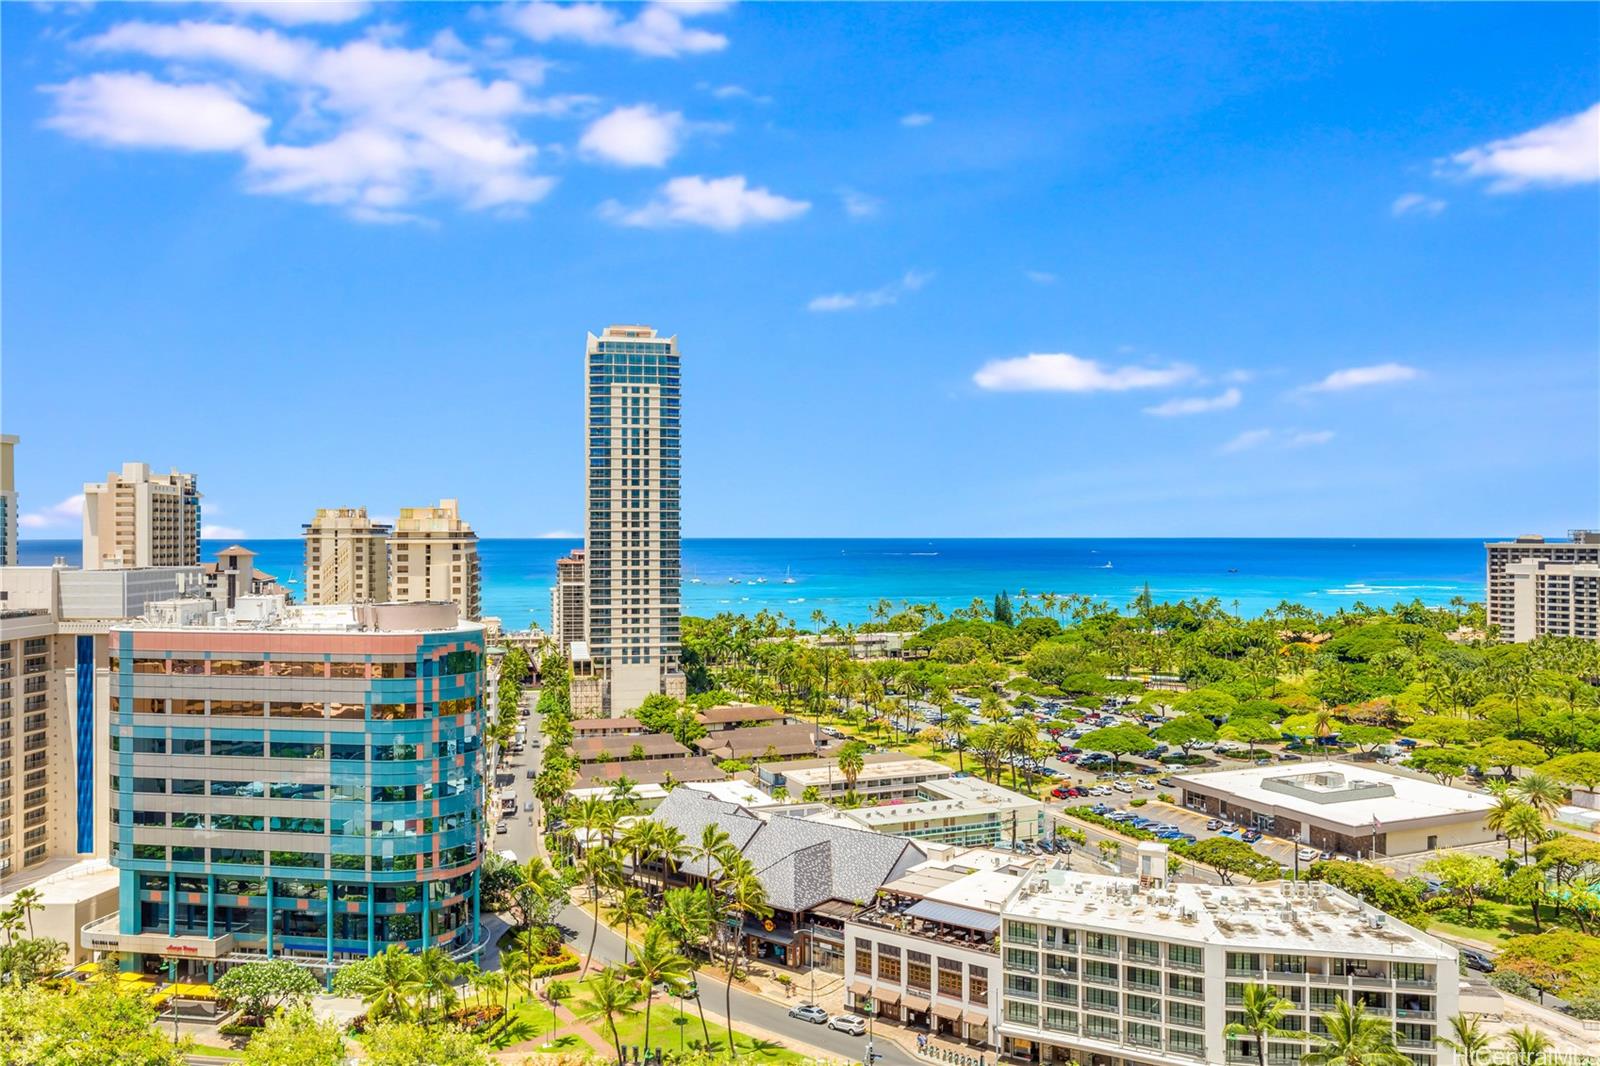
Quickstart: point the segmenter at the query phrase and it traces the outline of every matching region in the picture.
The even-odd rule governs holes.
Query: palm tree
[[[735,1042],[731,1004],[731,985],[736,968],[738,946],[749,939],[743,935],[743,917],[748,916],[761,920],[771,916],[772,908],[768,905],[766,891],[748,860],[740,856],[728,873],[726,886],[738,925],[736,940],[731,948],[725,990],[725,1009],[729,1030],[729,1058],[735,1054]]]
[[[864,767],[864,753],[862,747],[856,743],[847,743],[840,750],[838,756],[838,767],[845,780],[847,791],[854,791],[855,784],[859,774]]]
[[[1364,1007],[1342,998],[1336,1001],[1335,1009],[1321,1015],[1326,1035],[1316,1036],[1317,1047],[1302,1056],[1303,1066],[1409,1066],[1411,1060],[1395,1046],[1395,1030],[1388,1020],[1365,1013]]]
[[[964,750],[966,746],[966,735],[971,723],[970,713],[966,707],[953,703],[945,709],[945,727],[951,738],[958,756],[958,771],[964,772]]]
[[[548,983],[544,990],[544,995],[550,1006],[551,1018],[551,1042],[554,1041],[557,1008],[562,1001],[571,997],[572,991],[571,985],[565,981],[556,980]]]
[[[545,904],[564,897],[565,891],[561,878],[542,857],[534,856],[525,863],[513,868],[516,880],[511,892],[518,901],[518,907],[522,912],[524,925],[534,923],[533,908],[536,903]]]
[[[1476,1014],[1456,1014],[1450,1020],[1450,1036],[1435,1036],[1435,1041],[1449,1048],[1456,1054],[1462,1066],[1475,1066],[1475,1060],[1489,1050],[1491,1041],[1489,1036],[1483,1029],[1481,1016]]]
[[[661,865],[661,873],[659,881],[660,895],[666,894],[668,876],[675,872],[688,853],[684,835],[681,830],[664,822],[651,821],[651,840],[653,856]]]
[[[1242,1021],[1228,1023],[1224,1028],[1224,1038],[1254,1037],[1258,1066],[1266,1066],[1266,1040],[1270,1037],[1304,1039],[1305,1034],[1283,1028],[1281,1024],[1287,1014],[1294,1009],[1294,1004],[1268,986],[1251,982],[1244,986],[1240,1012]]]
[[[503,997],[502,1016],[509,1010],[509,991],[510,983],[503,971],[482,971],[472,977],[469,983],[473,986],[478,1003],[487,1004],[497,997]]]
[[[1537,1062],[1554,1044],[1547,1035],[1529,1025],[1508,1030],[1505,1035],[1507,1047],[1515,1054],[1517,1063],[1527,1066]]]
[[[600,903],[603,890],[614,886],[620,879],[620,861],[615,852],[608,847],[596,846],[592,840],[588,848],[578,861],[577,868],[583,880],[588,884],[593,910],[593,925],[590,943],[580,980],[585,976],[592,958],[600,921]]]
[[[1485,817],[1485,826],[1493,831],[1505,836],[1507,856],[1511,853],[1512,837],[1507,828],[1512,816],[1520,809],[1525,809],[1529,806],[1510,788],[1502,788],[1496,793],[1493,805]]]
[[[712,900],[705,886],[697,885],[692,887],[674,888],[665,893],[657,921],[676,943],[681,951],[687,952],[691,946],[704,949],[709,959],[711,954],[710,939],[715,931]],[[702,1026],[705,1047],[710,1047],[709,1032],[704,1013],[703,999],[696,995],[695,1000]]]
[[[415,999],[423,992],[417,961],[402,944],[390,944],[382,954],[375,956],[372,967],[361,970],[351,990],[363,999],[369,1016],[375,1020],[386,1017],[408,1020],[413,1016]]]
[[[534,975],[541,961],[538,956],[527,950],[514,949],[501,954],[501,964],[506,976],[506,1006],[509,1010],[509,989],[512,984],[521,984],[525,996],[532,996]]]
[[[458,973],[458,968],[441,948],[435,946],[428,948],[416,957],[416,975],[420,991],[423,998],[424,1011],[430,1010],[437,998],[442,1011],[446,1007],[448,998],[454,995],[454,982]]]
[[[635,1012],[640,993],[638,989],[619,968],[609,966],[597,972],[597,976],[588,986],[587,997],[577,1003],[579,1017],[587,1022],[603,1018],[617,1052],[619,1065],[624,1059],[616,1023],[617,1017],[625,1017]]]
[[[1568,792],[1562,784],[1549,775],[1538,771],[1527,773],[1512,786],[1512,790],[1526,803],[1547,818],[1553,816],[1557,808],[1566,802]]]
[[[620,921],[624,928],[624,964],[628,963],[631,929],[635,926],[643,926],[649,919],[652,909],[649,901],[641,890],[631,885],[624,886],[612,904],[611,914],[613,921]]]
[[[1504,829],[1508,838],[1508,848],[1510,839],[1519,839],[1522,843],[1524,863],[1528,858],[1530,841],[1539,842],[1544,839],[1546,832],[1544,819],[1540,812],[1530,804],[1522,803],[1511,814]]]
[[[31,920],[31,911],[42,905],[42,894],[35,888],[25,888],[16,892],[12,898],[12,907],[16,909],[24,919],[27,926],[29,939],[33,939],[35,935]]]
[[[651,1009],[653,1002],[655,985],[660,983],[675,991],[682,988],[692,979],[693,969],[687,958],[680,953],[671,936],[660,924],[650,926],[630,968],[631,974],[641,982],[645,999],[644,1042],[642,1058],[648,1059]]]

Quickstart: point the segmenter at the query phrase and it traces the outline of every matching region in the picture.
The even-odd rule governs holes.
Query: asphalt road
[[[792,1004],[780,1004],[734,987],[731,998],[734,1028],[739,1029],[742,1024],[753,1025],[780,1038],[788,1038],[853,1062],[864,1062],[867,1040],[789,1017],[787,1012]],[[581,953],[587,950],[594,927],[590,915],[575,905],[562,912],[560,921],[566,931],[565,939]],[[595,959],[607,962],[622,962],[624,945],[619,935],[601,924],[595,944]],[[884,1066],[921,1066],[925,1063],[890,1041],[879,1039],[874,1043]],[[708,985],[702,980],[701,992],[709,1021],[724,1014],[724,985]],[[685,1013],[694,1014],[693,1003],[685,1002]],[[660,997],[660,1003],[669,1003],[672,997]]]

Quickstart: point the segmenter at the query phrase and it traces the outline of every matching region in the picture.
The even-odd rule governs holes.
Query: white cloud
[[[698,175],[674,178],[664,184],[653,199],[642,206],[630,209],[615,201],[606,201],[600,208],[601,216],[623,225],[654,228],[682,225],[698,225],[725,232],[732,232],[745,226],[783,221],[798,217],[810,208],[810,202],[783,197],[763,187],[750,187],[742,174],[710,179]]]
[[[1391,205],[1391,212],[1394,217],[1404,217],[1408,215],[1436,216],[1445,210],[1447,205],[1444,200],[1418,193],[1406,193],[1396,198]]]
[[[851,293],[838,293],[814,297],[807,305],[808,310],[815,312],[831,312],[882,307],[897,303],[901,296],[921,289],[931,278],[931,274],[909,270],[901,279],[876,289]]]
[[[1247,383],[1251,381],[1256,377],[1255,372],[1244,369],[1235,369],[1226,372],[1220,376],[1222,381],[1229,383]]]
[[[35,512],[24,512],[18,516],[17,523],[22,530],[44,530],[67,526],[74,526],[81,523],[85,497],[80,493]]]
[[[247,535],[243,530],[237,527],[218,524],[201,524],[201,538],[208,540],[231,540],[235,541],[244,539]]]
[[[1267,428],[1243,431],[1222,445],[1218,450],[1223,454],[1234,454],[1253,449],[1267,442],[1272,436],[1272,431]]]
[[[157,81],[144,73],[99,73],[43,89],[54,98],[55,110],[45,124],[80,139],[121,147],[149,147],[193,151],[237,151],[256,144],[269,122],[220,87],[202,84],[176,85]]]
[[[1024,273],[1027,279],[1037,284],[1046,285],[1055,283],[1058,279],[1054,273],[1044,271],[1032,270],[1025,270]]]
[[[708,92],[715,98],[725,100],[740,99],[763,105],[772,103],[772,97],[768,95],[758,94],[739,84],[726,84],[714,86],[703,82],[697,86],[702,90]]]
[[[338,206],[357,219],[382,222],[415,220],[414,207],[428,200],[449,200],[469,209],[515,209],[545,197],[556,180],[532,172],[539,149],[522,139],[514,123],[529,115],[551,113],[548,102],[528,97],[521,81],[496,75],[504,59],[451,58],[430,48],[404,48],[366,37],[327,47],[308,37],[228,23],[185,21],[167,24],[128,21],[84,42],[85,49],[98,54],[129,53],[183,64],[187,83],[178,86],[135,73],[97,74],[50,88],[58,106],[48,123],[81,138],[128,147],[233,150],[241,154],[247,190]],[[293,115],[272,131],[270,119],[245,106],[235,94],[247,92]],[[442,52],[457,52],[453,38],[434,38]],[[204,72],[209,82],[188,81]]]
[[[1287,439],[1287,447],[1301,447],[1322,445],[1331,442],[1335,436],[1334,430],[1319,430],[1317,431],[1300,431],[1293,434]]]
[[[1243,396],[1238,388],[1230,387],[1220,394],[1210,397],[1192,397],[1174,398],[1155,406],[1144,408],[1145,414],[1161,417],[1170,417],[1213,412],[1230,409],[1237,407]]]
[[[227,0],[218,5],[222,10],[234,13],[259,16],[273,22],[285,25],[337,24],[361,18],[369,12],[371,5],[363,0]]]
[[[973,380],[981,388],[994,391],[1056,391],[1078,393],[1125,390],[1170,386],[1192,378],[1194,373],[1191,367],[1179,365],[1165,367],[1127,366],[1109,368],[1096,361],[1065,353],[1051,354],[1034,353],[1022,357],[994,360],[987,363],[974,374]]]
[[[1457,173],[1489,181],[1488,190],[1493,193],[1515,192],[1532,187],[1577,185],[1600,181],[1600,102],[1586,110],[1512,137],[1493,141],[1455,154],[1449,159]]]
[[[581,534],[567,530],[554,530],[538,534],[535,539],[559,539],[564,540],[580,538]]]
[[[900,124],[905,127],[912,128],[927,126],[933,122],[933,115],[914,111],[901,117]]]
[[[662,167],[675,154],[680,144],[685,124],[681,112],[661,112],[649,105],[617,108],[596,120],[586,129],[579,142],[580,152],[589,157],[622,166],[637,167]]]
[[[728,45],[727,36],[684,25],[686,19],[725,10],[726,4],[648,3],[631,19],[625,19],[617,10],[597,3],[559,4],[536,0],[506,9],[506,17],[511,26],[536,42],[571,41],[592,46],[620,48],[646,56],[670,58],[688,54],[720,51]]]
[[[1413,367],[1391,362],[1371,366],[1348,368],[1334,371],[1320,381],[1303,387],[1305,392],[1332,392],[1376,385],[1399,383],[1417,379],[1421,372]]]
[[[848,215],[855,218],[871,217],[877,214],[882,206],[882,200],[859,191],[847,187],[839,189],[839,194],[843,207]]]

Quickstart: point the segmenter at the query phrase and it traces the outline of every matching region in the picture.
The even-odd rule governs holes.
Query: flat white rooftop
[[[1395,956],[1454,964],[1455,949],[1329,885],[1316,882],[1270,882],[1245,886],[1211,886],[1186,884],[1143,890],[1136,879],[1039,868],[1024,879],[1003,909],[1006,916],[1164,940],[1223,945],[1229,949],[1372,957]]]
[[[1318,822],[1335,824],[1362,831],[1370,830],[1374,817],[1382,824],[1397,824],[1427,819],[1477,817],[1491,809],[1492,801],[1485,795],[1425,781],[1358,764],[1326,761],[1290,765],[1273,765],[1176,777],[1179,785],[1217,794],[1224,794],[1253,809],[1277,808]]]
[[[903,758],[878,761],[867,760],[857,776],[857,787],[890,779],[912,777],[948,777],[953,773],[948,766],[932,760],[917,758]],[[831,781],[841,783],[845,780],[835,760],[802,760],[792,767],[776,764],[764,768],[768,771],[782,774],[791,794],[799,793],[808,784],[824,785]]]

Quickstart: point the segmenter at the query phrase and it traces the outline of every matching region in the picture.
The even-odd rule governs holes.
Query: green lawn
[[[686,1001],[684,1014],[679,1015],[676,1000],[657,999],[653,1004],[650,1020],[650,1046],[675,1051],[680,1046],[688,1048],[705,1042],[698,1012]],[[805,1056],[784,1048],[781,1044],[759,1040],[740,1033],[736,1030],[737,1062],[744,1063],[796,1064],[807,1061]],[[623,1046],[643,1045],[645,1033],[643,1003],[638,1013],[617,1022],[618,1034]],[[713,1048],[726,1047],[727,1029],[708,1016],[707,1021]],[[610,1039],[604,1021],[600,1019],[590,1025],[604,1039]]]
[[[192,1053],[212,1057],[231,1058],[239,1058],[243,1057],[243,1051],[232,1047],[209,1045],[197,1043],[192,1046]]]
[[[1464,939],[1479,941],[1494,947],[1513,937],[1536,932],[1532,918],[1531,907],[1525,904],[1508,904],[1484,899],[1475,905],[1470,925],[1466,923],[1464,911],[1460,908],[1453,908],[1443,919],[1430,923],[1429,930]],[[1553,928],[1546,915],[1545,929]]]
[[[552,1013],[538,997],[516,999],[520,992],[513,992],[508,1024],[494,1030],[494,1035],[487,1041],[492,1048],[499,1049],[524,1041],[536,1039],[542,1041],[548,1038],[551,1031]],[[583,1046],[583,1040],[576,1038],[564,1038],[558,1042],[562,1050]],[[560,1028],[562,1023],[556,1022],[556,1029]]]

